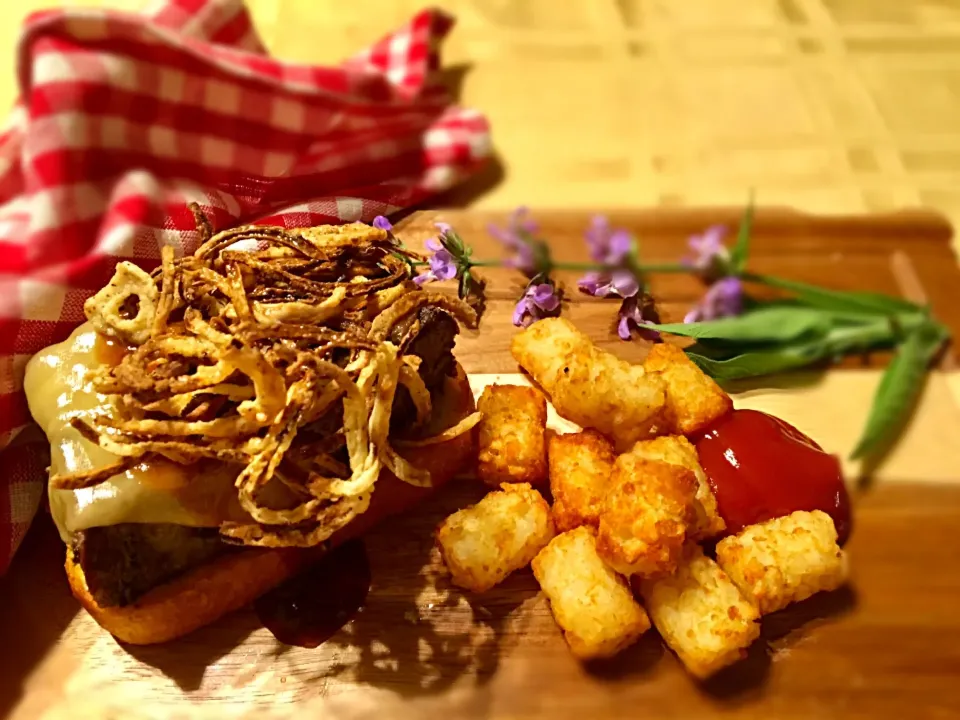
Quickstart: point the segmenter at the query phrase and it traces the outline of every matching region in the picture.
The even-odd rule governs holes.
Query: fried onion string
[[[429,304],[474,328],[476,312],[452,297],[419,289],[412,281],[402,253],[385,231],[358,223],[296,230],[247,225],[215,233],[199,207],[191,204],[201,244],[192,257],[176,258],[171,247],[162,249],[161,267],[150,276],[129,263],[120,268],[110,287],[87,303],[85,310],[99,331],[119,338],[133,348],[116,366],[98,368],[91,377],[94,389],[106,396],[108,410],[86,412],[70,421],[83,437],[116,456],[111,465],[51,479],[54,489],[78,489],[92,486],[160,457],[184,465],[215,459],[236,468],[236,496],[250,522],[223,523],[220,534],[230,542],[276,547],[317,545],[366,510],[382,467],[413,485],[430,485],[430,475],[406,462],[392,447],[389,435],[395,396],[401,384],[410,396],[413,427],[423,427],[432,413],[431,394],[420,374],[420,358],[405,354],[422,327],[416,313]],[[400,341],[391,342],[391,331],[411,316]],[[446,433],[468,432],[473,423],[465,421]]]

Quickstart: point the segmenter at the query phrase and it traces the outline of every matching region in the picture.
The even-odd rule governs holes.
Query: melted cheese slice
[[[220,463],[212,462],[186,467],[163,461],[140,465],[96,486],[80,490],[49,490],[52,515],[63,539],[68,542],[73,532],[86,528],[124,523],[171,523],[192,526],[216,527],[224,520],[249,520],[239,506],[233,484],[236,471]],[[31,359],[26,369],[25,389],[31,414],[45,433],[51,446],[50,474],[75,472],[109,464],[118,458],[83,438],[69,423],[70,418],[110,411],[110,399],[93,391],[87,371],[102,365],[96,354],[97,334],[89,323],[84,323],[64,342],[45,349]]]

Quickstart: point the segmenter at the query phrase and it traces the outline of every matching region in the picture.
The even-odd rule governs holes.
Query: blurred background
[[[462,102],[488,114],[502,167],[473,202],[483,208],[503,209],[519,204],[589,208],[655,205],[742,204],[753,187],[760,202],[823,212],[881,211],[923,205],[942,210],[954,223],[960,221],[960,0],[452,0],[435,3],[457,15],[458,23],[445,47],[445,61],[463,69]],[[272,53],[284,59],[314,63],[337,62],[402,23],[425,4],[422,0],[247,0],[261,35]],[[0,6],[0,47],[14,48],[21,20],[31,11],[50,6],[102,6],[138,11],[150,4],[143,0],[20,0]],[[0,103],[10,104],[16,95],[13,52],[0,53]]]

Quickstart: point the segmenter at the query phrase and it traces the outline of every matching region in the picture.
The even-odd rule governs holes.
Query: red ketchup
[[[850,504],[839,460],[791,425],[766,413],[752,410],[734,410],[697,437],[693,438],[703,467],[718,501],[719,512],[726,522],[728,532],[737,533],[746,526],[802,510],[822,510],[833,518],[841,545],[848,539],[851,529]]]

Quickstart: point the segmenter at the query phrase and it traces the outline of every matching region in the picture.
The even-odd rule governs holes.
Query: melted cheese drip
[[[164,460],[140,465],[96,486],[80,490],[49,490],[52,515],[63,539],[67,542],[73,532],[86,528],[124,523],[171,523],[192,526],[217,526],[224,520],[249,520],[239,506],[233,484],[236,472],[221,463],[212,462],[187,468]],[[109,398],[94,391],[87,377],[89,370],[102,364],[96,353],[97,333],[85,322],[65,342],[46,348],[28,362],[24,384],[30,411],[51,444],[51,474],[74,472],[109,464],[118,458],[83,438],[69,423],[70,418],[111,411]]]

